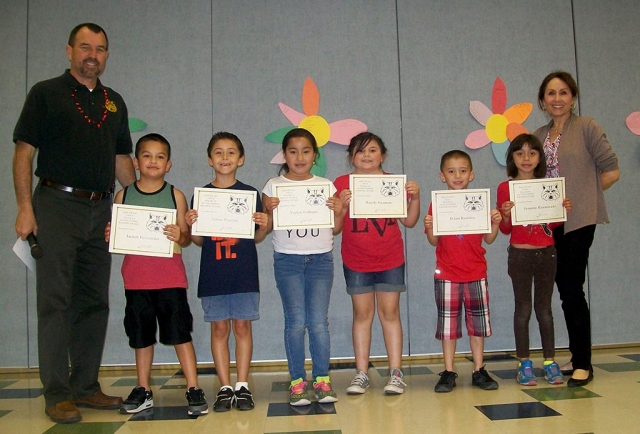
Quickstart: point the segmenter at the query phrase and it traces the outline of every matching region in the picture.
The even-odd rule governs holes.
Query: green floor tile
[[[0,418],[12,412],[14,410],[0,410]]]
[[[587,389],[580,387],[570,388],[563,386],[559,387],[544,387],[527,389],[523,389],[522,392],[540,401],[545,401],[562,400],[573,399],[596,398],[601,396]]]
[[[113,434],[120,429],[124,422],[97,422],[85,423],[79,422],[81,423],[69,424],[57,424],[55,425],[45,432],[45,434]]]
[[[111,386],[129,386],[134,387],[138,385],[138,381],[136,377],[124,377],[126,378],[121,378],[112,384]],[[150,381],[150,386],[162,386],[172,378],[170,377],[152,377]]]
[[[267,434],[340,434],[343,432],[340,430],[325,430],[323,431],[294,431],[280,432],[276,432],[264,433]]]
[[[186,385],[184,384],[180,384],[166,385],[166,384],[161,387],[162,390],[175,390],[182,389],[186,391]]]
[[[424,375],[433,374],[434,372],[426,366],[411,366],[402,368],[403,376]],[[377,368],[376,371],[383,377],[389,377],[390,373],[388,368]]]
[[[272,382],[271,392],[276,392],[289,391],[290,382],[288,381],[275,381],[277,382]]]
[[[16,383],[17,383],[17,380],[7,380],[3,381],[0,381],[0,389],[4,389],[4,388]]]
[[[640,354],[623,354],[625,355],[620,355],[620,357],[625,358],[638,362],[640,362]]]
[[[640,371],[640,363],[636,362],[626,362],[622,363],[616,363],[594,364],[593,366],[598,367],[596,368],[602,369],[608,372],[623,372]]]

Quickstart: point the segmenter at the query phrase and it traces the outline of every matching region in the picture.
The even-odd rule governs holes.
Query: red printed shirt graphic
[[[257,252],[254,240],[220,237],[204,237],[203,241],[200,264],[200,269],[198,285],[198,297],[202,297],[251,292],[259,292],[259,285]],[[230,189],[256,191],[254,188],[238,181],[235,185],[229,187]],[[257,212],[262,212],[262,206],[259,193],[258,193],[256,207]],[[204,188],[216,188],[210,184],[206,184]]]

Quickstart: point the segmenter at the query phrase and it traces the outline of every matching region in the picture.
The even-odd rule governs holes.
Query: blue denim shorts
[[[219,321],[230,319],[245,320],[253,321],[259,319],[259,310],[260,292],[248,292],[246,293],[241,293],[203,297],[201,299],[201,303],[204,313],[204,320],[208,322]]]
[[[354,295],[375,292],[406,292],[405,278],[405,266],[403,263],[401,266],[388,270],[376,272],[358,272],[350,269],[343,265],[343,269],[346,283],[346,290],[349,295]]]

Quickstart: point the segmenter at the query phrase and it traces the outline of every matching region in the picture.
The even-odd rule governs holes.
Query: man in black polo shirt
[[[47,415],[55,422],[71,424],[82,419],[76,405],[102,409],[118,409],[122,400],[102,393],[98,379],[109,314],[108,295],[111,257],[104,239],[105,226],[110,219],[111,199],[115,178],[124,186],[136,181],[130,154],[132,149],[126,105],[120,95],[103,85],[98,78],[104,70],[108,56],[108,40],[105,31],[97,24],[83,23],[72,30],[66,50],[71,67],[62,76],[37,83],[29,93],[14,132],[15,150],[13,164],[14,180],[18,209],[15,227],[18,236],[23,239],[34,232],[44,255],[37,261],[37,285],[38,343],[40,376],[43,384]],[[36,151],[38,155],[35,174],[40,180],[32,195],[32,166]]]

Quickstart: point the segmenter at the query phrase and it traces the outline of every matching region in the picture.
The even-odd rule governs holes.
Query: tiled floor
[[[487,357],[487,369],[501,385],[498,391],[483,391],[470,386],[472,363],[464,357],[455,361],[459,375],[456,388],[449,394],[437,394],[432,391],[442,369],[441,360],[436,358],[406,361],[404,370],[407,389],[401,396],[384,396],[382,392],[389,370],[381,363],[370,368],[371,388],[362,396],[347,396],[344,392],[354,372],[348,364],[333,365],[331,372],[333,385],[339,396],[336,404],[314,404],[305,408],[293,408],[288,405],[288,377],[283,368],[255,368],[249,381],[256,401],[255,410],[242,412],[233,409],[226,413],[213,413],[195,418],[187,417],[184,395],[184,379],[175,368],[162,368],[153,371],[154,408],[135,415],[121,415],[116,411],[102,411],[82,409],[83,421],[72,425],[55,425],[44,415],[44,402],[37,373],[20,374],[8,373],[0,374],[0,433],[143,433],[164,434],[217,432],[224,433],[283,433],[302,432],[329,433],[528,433],[538,432],[563,433],[640,433],[640,346],[627,348],[595,350],[593,359],[595,380],[584,388],[570,389],[563,385],[552,386],[545,383],[540,369],[535,370],[540,384],[535,387],[520,387],[515,380],[516,360],[507,355]],[[126,396],[135,384],[135,371],[106,369],[100,374],[104,392]],[[204,367],[200,372],[200,382],[211,404],[218,387],[214,369]],[[567,352],[559,352],[557,360],[561,363],[567,360]],[[533,358],[535,367],[540,368],[541,360],[539,355]]]

